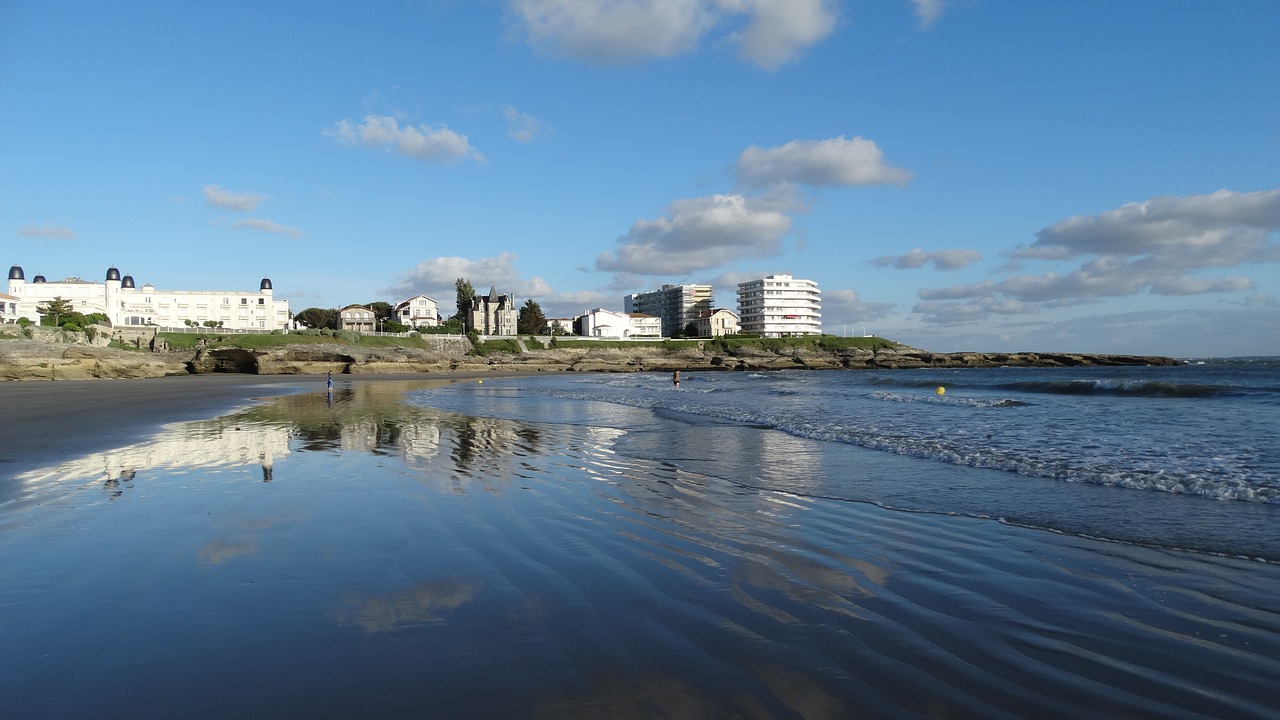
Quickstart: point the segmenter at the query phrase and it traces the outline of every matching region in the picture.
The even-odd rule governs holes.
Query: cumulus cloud
[[[739,57],[765,69],[774,70],[796,59],[806,49],[826,38],[834,31],[838,18],[837,6],[830,0],[721,0],[719,4],[725,9],[745,13],[748,17],[747,27],[731,39],[737,41]]]
[[[869,322],[889,316],[896,306],[892,303],[870,302],[862,300],[853,289],[822,289],[822,313],[828,332],[835,324]]]
[[[921,290],[915,311],[933,323],[983,319],[988,315],[1038,311],[1039,307],[1058,306],[1145,293],[1170,296],[1240,292],[1255,287],[1253,279],[1242,275],[1200,276],[1198,272],[1280,261],[1280,244],[1267,238],[1280,229],[1280,190],[1240,193],[1223,190],[1207,195],[1156,198],[1090,216],[1075,216],[1040,230],[1031,246],[1015,248],[1011,255],[1017,258],[1058,261],[1084,259],[1078,267],[1061,272],[1015,275],[1001,280]]]
[[[793,183],[812,186],[863,186],[906,183],[911,177],[910,171],[885,164],[883,154],[875,142],[858,136],[848,139],[843,136],[822,140],[794,140],[778,147],[766,148],[752,146],[743,151],[734,165],[734,171],[740,182],[755,187],[786,183]]]
[[[401,126],[395,117],[369,114],[364,117],[362,122],[354,123],[347,119],[341,120],[323,131],[323,135],[348,145],[360,144],[367,147],[390,149],[401,155],[424,162],[450,164],[468,159],[483,161],[483,156],[478,150],[471,146],[467,137],[443,126],[433,127],[421,124]]]
[[[975,250],[967,249],[955,249],[927,252],[917,248],[905,254],[896,256],[884,256],[871,260],[872,264],[879,267],[887,267],[891,266],[897,269],[916,269],[932,262],[936,270],[945,271],[958,270],[969,266],[982,259],[981,253]]]
[[[304,236],[303,232],[296,227],[284,226],[276,223],[268,219],[243,219],[236,222],[231,226],[233,230],[240,230],[249,229],[276,234],[282,234],[294,238],[300,238]]]
[[[1267,235],[1280,229],[1280,189],[1247,193],[1220,190],[1211,194],[1180,197],[1164,196],[1138,203],[1132,203],[1096,215],[1071,217],[1040,230],[1030,247],[1014,249],[1013,257],[1040,259],[1071,258],[1086,254],[1132,256],[1147,255],[1167,267],[1228,267],[1244,263],[1280,261],[1280,246],[1267,240]]]
[[[226,190],[217,185],[209,184],[202,189],[207,204],[212,207],[241,212],[252,212],[266,199],[265,195],[250,193],[237,193]]]
[[[626,272],[642,275],[681,275],[718,266],[742,258],[775,256],[782,250],[781,238],[791,230],[790,217],[774,208],[735,193],[675,201],[668,207],[666,217],[637,221],[626,235],[619,239],[619,248],[601,253],[596,260],[596,268],[603,271]]]
[[[549,54],[572,57],[603,64],[627,64],[690,53],[697,49],[703,37],[721,26],[746,23],[740,30],[729,31],[724,40],[736,46],[740,57],[770,71],[797,58],[803,51],[832,34],[839,17],[835,0],[610,0],[510,0],[510,15],[535,50]]]
[[[938,19],[942,13],[944,8],[944,4],[943,0],[910,0],[914,6],[914,11],[917,18],[922,29],[926,29],[932,26]]]
[[[75,233],[72,229],[60,226],[46,224],[42,226],[24,226],[18,230],[18,234],[23,237],[69,240],[75,239]]]
[[[507,136],[520,142],[529,143],[547,132],[546,126],[533,116],[521,113],[511,106],[505,106],[502,111],[508,123]]]
[[[453,313],[444,311],[446,307],[451,307],[455,299],[455,281],[459,278],[466,278],[479,293],[487,293],[490,286],[500,293],[513,293],[518,297],[539,297],[551,293],[552,289],[540,276],[523,280],[516,266],[517,255],[504,252],[495,257],[474,260],[458,256],[438,257],[422,261],[411,271],[386,291],[396,297],[408,297],[419,294],[427,294],[441,304],[442,313],[447,315]]]

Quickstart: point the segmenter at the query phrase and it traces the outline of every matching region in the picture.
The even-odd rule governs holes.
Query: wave
[[[869,379],[870,385],[888,385],[907,388],[931,388],[942,385],[952,389],[969,389],[977,391],[997,391],[1035,394],[1086,395],[1187,398],[1240,397],[1263,397],[1280,395],[1280,387],[1252,387],[1222,384],[1184,383],[1150,380],[1093,379],[1055,380],[1018,380],[984,384],[958,383],[938,378],[900,380],[895,378],[874,377]]]

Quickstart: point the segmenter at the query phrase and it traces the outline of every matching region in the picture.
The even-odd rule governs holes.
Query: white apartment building
[[[684,328],[690,323],[696,323],[701,313],[712,310],[713,304],[713,293],[710,285],[675,285],[665,284],[661,289],[632,294],[624,296],[624,310],[628,313],[641,313],[661,318],[661,335],[668,337],[674,337],[683,333]]]
[[[757,334],[763,337],[785,337],[822,334],[821,323],[821,295],[817,283],[811,280],[795,279],[789,274],[773,274],[760,279],[739,283],[737,293],[741,332]]]
[[[267,331],[286,328],[290,320],[288,300],[274,300],[271,279],[262,278],[258,292],[159,290],[149,283],[137,286],[132,276],[122,275],[116,267],[108,268],[104,282],[100,283],[73,277],[50,282],[42,275],[37,275],[28,283],[22,267],[14,265],[9,270],[7,295],[17,298],[15,315],[37,321],[39,317],[38,304],[58,298],[68,301],[74,310],[83,314],[100,313],[105,314],[113,326],[151,326],[179,328],[208,321],[221,322],[224,328]]]

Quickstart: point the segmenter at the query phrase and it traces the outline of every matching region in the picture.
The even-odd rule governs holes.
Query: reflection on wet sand
[[[335,618],[340,626],[353,625],[368,633],[384,632],[418,624],[444,622],[443,614],[472,601],[480,588],[479,584],[464,578],[449,578],[424,582],[384,595],[364,595],[347,597],[345,606],[335,613]]]

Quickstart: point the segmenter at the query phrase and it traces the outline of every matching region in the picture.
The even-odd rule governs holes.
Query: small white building
[[[19,317],[18,312],[18,302],[19,298],[11,295],[0,293],[0,324],[15,323]]]
[[[817,283],[811,280],[795,279],[789,274],[773,274],[760,279],[739,283],[737,293],[741,332],[757,334],[762,337],[784,337],[814,335],[821,335],[821,295]]]
[[[633,312],[627,313],[629,337],[638,338],[662,338],[663,319],[657,316]]]
[[[546,332],[553,334],[574,334],[573,326],[574,322],[573,318],[548,318],[546,322]]]
[[[698,337],[719,337],[738,334],[740,330],[740,322],[738,314],[726,308],[718,308],[700,314],[696,322],[698,329]]]
[[[22,267],[15,265],[9,269],[7,295],[17,298],[15,316],[38,321],[40,304],[58,298],[68,301],[74,311],[84,314],[100,313],[106,316],[113,326],[151,326],[179,328],[192,324],[203,325],[206,321],[221,322],[223,328],[267,331],[286,328],[290,321],[288,300],[275,300],[270,279],[262,278],[258,292],[159,290],[149,283],[137,286],[132,275],[122,275],[116,267],[108,268],[104,282],[86,281],[77,276],[50,282],[42,275],[35,275],[29,283]]]
[[[393,314],[397,321],[410,328],[427,327],[434,327],[439,325],[439,313],[437,301],[425,295],[419,295],[395,304]]]
[[[349,330],[359,332],[374,332],[375,328],[375,312],[370,308],[358,305],[351,305],[341,309],[338,314],[337,329],[342,330]]]

